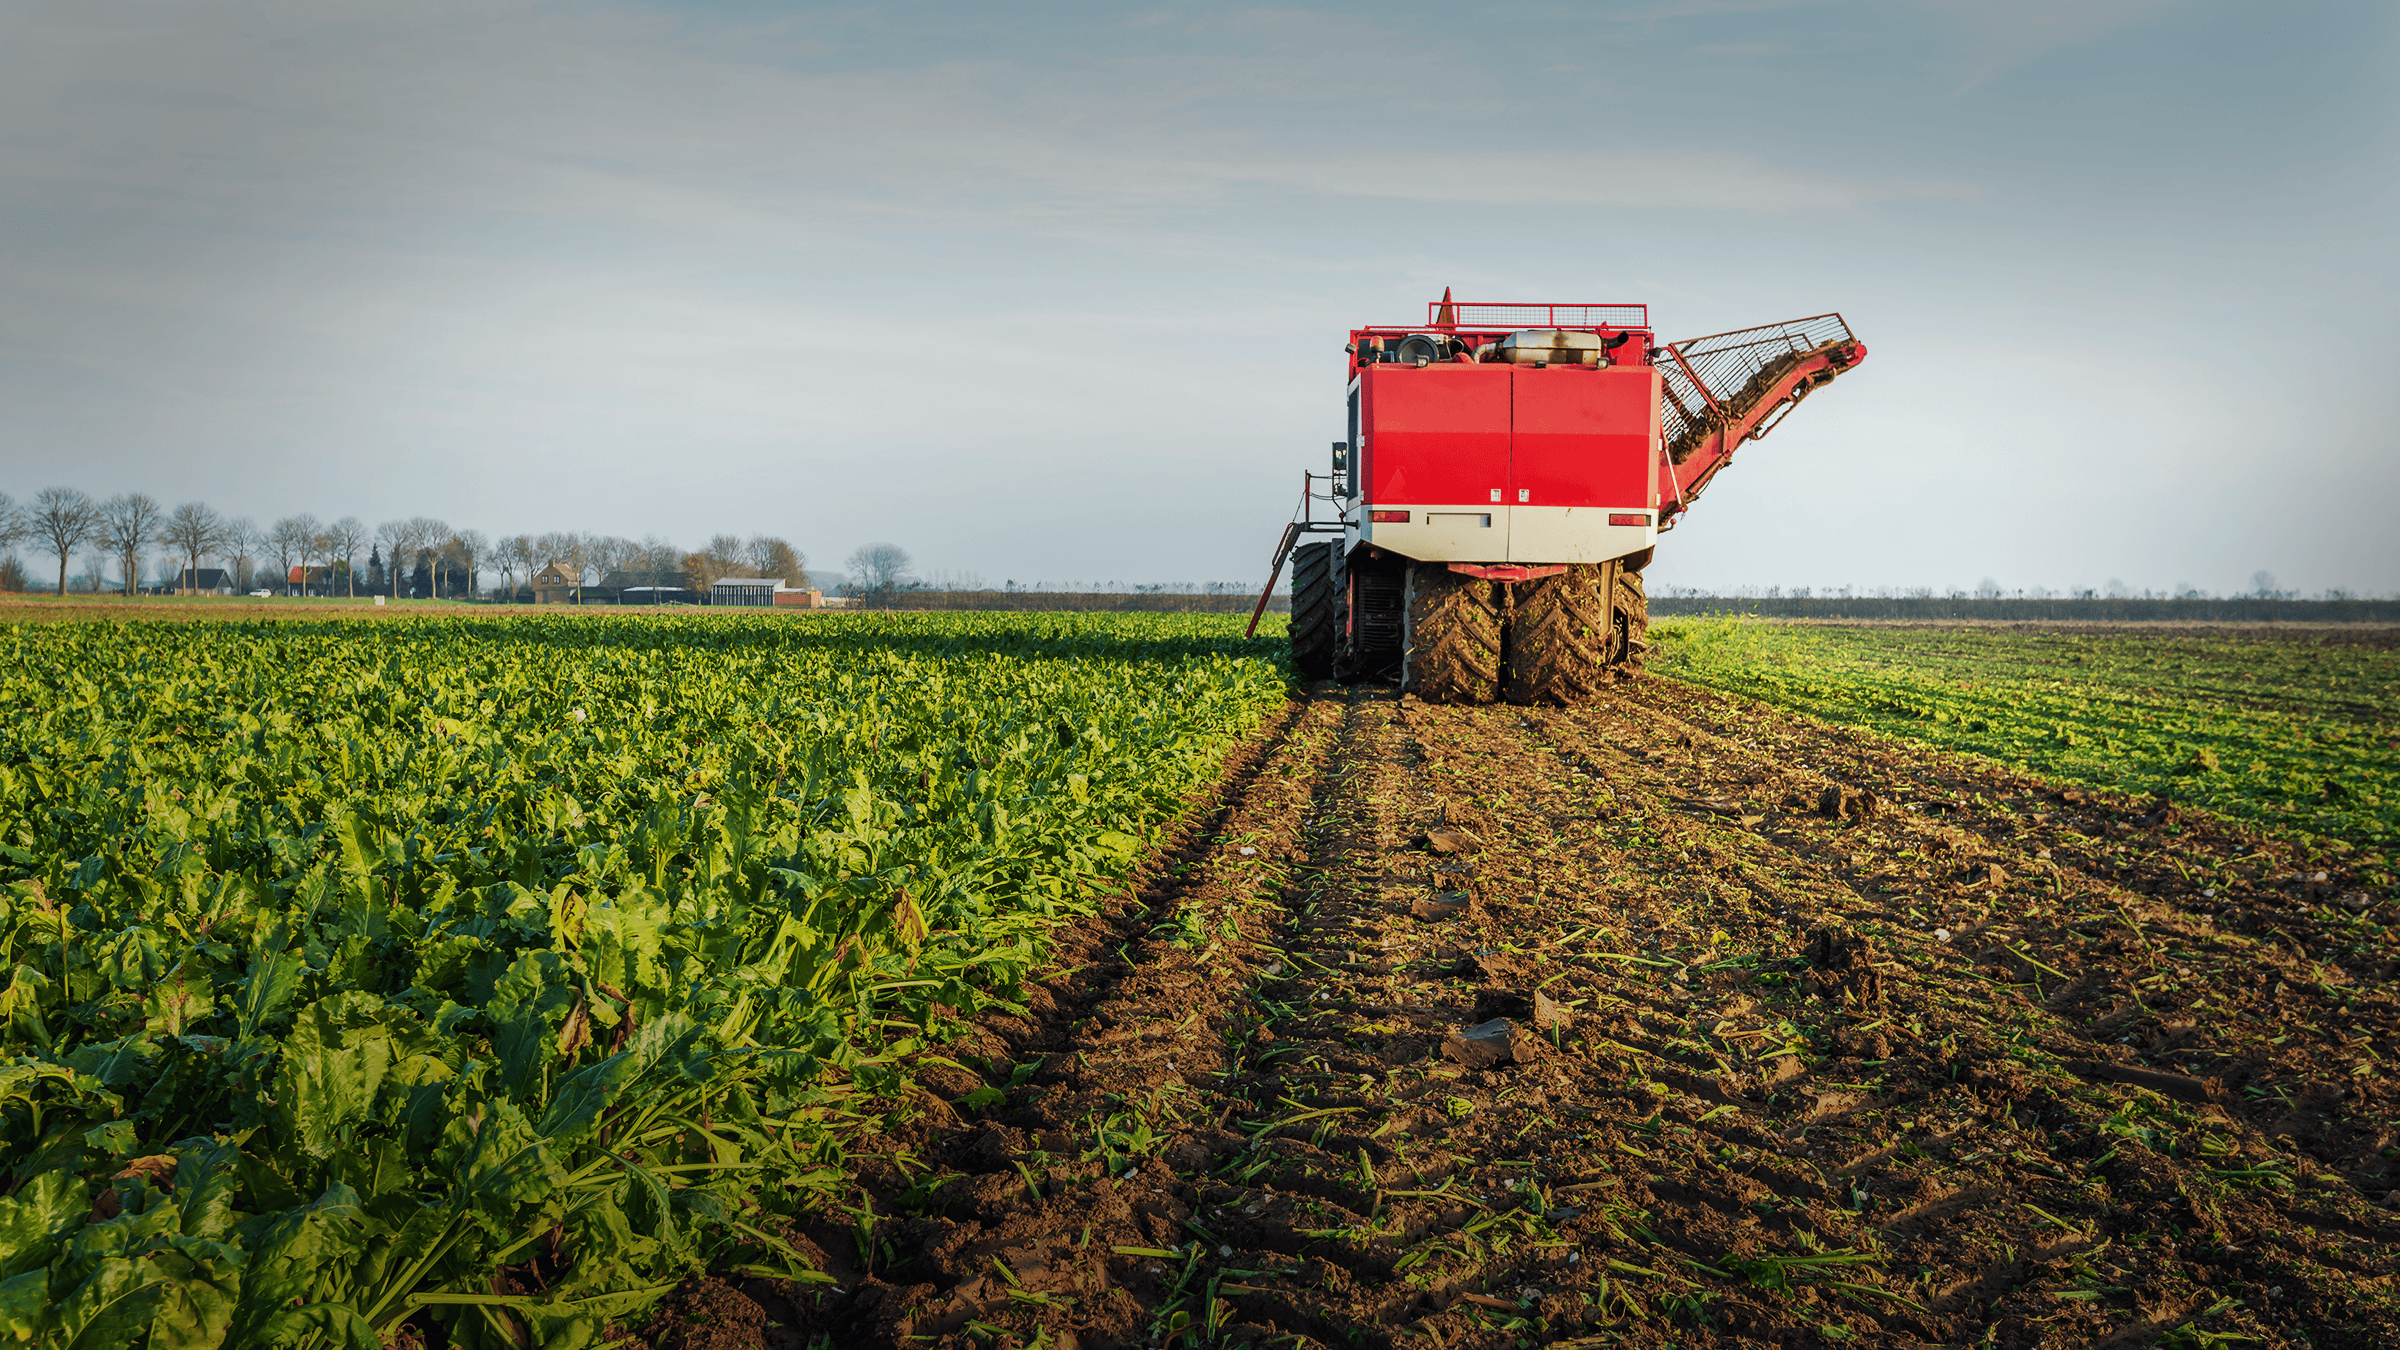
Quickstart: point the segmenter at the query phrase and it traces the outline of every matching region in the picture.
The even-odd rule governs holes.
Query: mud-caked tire
[[[1615,582],[1615,620],[1617,631],[1617,667],[1625,673],[1631,674],[1640,668],[1649,649],[1647,638],[1648,615],[1646,593],[1639,571],[1619,568]]]
[[[1618,628],[1615,611],[1616,565],[1571,564],[1565,572],[1515,584],[1507,621],[1507,650],[1502,692],[1510,703],[1576,706],[1591,702],[1613,677],[1610,667],[1618,652]]]
[[[1455,573],[1440,564],[1414,563],[1408,569],[1407,626],[1402,688],[1428,703],[1479,704],[1494,702],[1499,695],[1501,628],[1498,587],[1492,582]]]
[[[1302,545],[1292,552],[1292,615],[1289,632],[1293,665],[1301,678],[1311,680],[1327,679],[1333,672],[1335,651],[1340,632],[1339,596],[1335,577],[1334,544],[1323,542]]]

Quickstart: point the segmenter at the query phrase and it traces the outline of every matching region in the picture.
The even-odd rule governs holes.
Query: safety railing
[[[1680,464],[1713,430],[1741,421],[1790,368],[1823,349],[1852,342],[1855,338],[1838,312],[1672,343],[1661,356],[1652,358],[1663,377],[1661,433],[1673,461]]]
[[[1476,329],[1583,328],[1605,327],[1646,329],[1649,324],[1646,304],[1549,304],[1434,301],[1428,303],[1428,326]]]

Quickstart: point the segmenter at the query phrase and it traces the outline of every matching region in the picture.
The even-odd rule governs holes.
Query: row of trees
[[[203,561],[224,562],[239,588],[247,590],[260,563],[272,563],[277,586],[289,588],[294,571],[327,593],[360,594],[359,553],[368,552],[367,589],[400,598],[405,577],[411,595],[478,594],[482,576],[497,570],[512,595],[545,567],[556,564],[580,586],[612,576],[616,584],[705,589],[724,577],[777,577],[794,586],[807,584],[805,557],[780,537],[717,535],[700,550],[687,552],[655,536],[638,541],[583,532],[520,534],[497,539],[425,516],[389,521],[371,529],[353,515],[327,523],[305,512],[262,526],[246,517],[224,515],[200,501],[168,509],[144,493],[128,492],[100,501],[77,489],[53,487],[21,505],[0,492],[0,547],[28,539],[56,559],[58,592],[65,593],[71,560],[78,550],[96,547],[118,562],[124,592],[137,590],[142,553],[154,545],[170,549],[180,566],[179,588],[195,588]]]

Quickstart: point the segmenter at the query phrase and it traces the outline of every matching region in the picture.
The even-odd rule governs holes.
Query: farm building
[[[580,578],[558,561],[551,561],[530,580],[536,604],[563,604],[572,602],[581,583]]]
[[[783,579],[774,577],[752,578],[725,577],[715,580],[710,587],[708,603],[713,606],[766,607],[790,603],[781,598],[784,594],[798,595],[784,585]]]
[[[229,570],[218,568],[185,568],[180,568],[173,589],[179,593],[216,594],[231,594],[235,587],[234,576]]]
[[[641,585],[621,587],[617,591],[617,603],[621,605],[658,605],[671,604],[694,605],[701,603],[701,592],[683,587]]]

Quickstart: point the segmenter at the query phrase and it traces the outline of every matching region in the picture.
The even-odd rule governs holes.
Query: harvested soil
[[[456,601],[410,601],[377,606],[371,596],[302,599],[237,596],[125,596],[105,595],[33,596],[0,594],[0,623],[145,622],[303,620],[309,621],[376,619],[432,614],[456,615],[480,612]]]
[[[2086,637],[2104,636],[2155,639],[2186,639],[2282,642],[2312,646],[2356,646],[2385,651],[2400,645],[2400,625],[2380,622],[2319,621],[2096,620],[2078,619],[1900,619],[1744,615],[1756,622],[1791,626],[1903,630],[1991,630],[2021,633],[2060,633]],[[1675,618],[1701,617],[1678,613]],[[1729,606],[1725,613],[1739,613]]]
[[[2396,906],[2298,847],[2166,805],[2075,790],[1654,678],[1612,687],[1590,708],[1429,707],[1379,691],[1319,690],[1263,735],[1116,912],[1075,934],[1022,1017],[987,1019],[933,1081],[948,1095],[859,1176],[859,1207],[802,1236],[839,1288],[694,1284],[653,1344],[995,1347],[1219,1344],[1364,1346],[1677,1345],[2400,1345]],[[741,1314],[730,1337],[692,1334],[710,1306]]]

